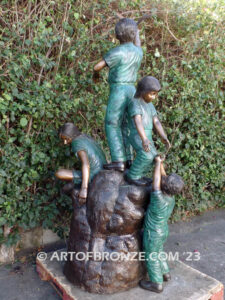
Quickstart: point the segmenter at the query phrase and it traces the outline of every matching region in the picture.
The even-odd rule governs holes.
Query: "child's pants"
[[[128,160],[132,159],[131,149],[128,138],[128,127],[126,121],[124,121],[125,112],[130,101],[133,97],[135,92],[135,88],[134,85],[128,84],[110,84],[110,93],[106,111],[105,126],[106,135],[108,143],[110,150],[111,158],[112,162],[124,162]],[[123,130],[121,129],[123,125]]]
[[[147,152],[144,150],[142,145],[142,141],[138,133],[134,134],[131,133],[129,139],[131,144],[135,150],[136,152],[136,156],[134,161],[127,173],[127,176],[132,179],[136,180],[141,178],[147,174],[151,169],[153,165],[154,159],[157,155],[157,152],[154,145],[153,140],[152,142],[151,130],[145,130],[146,135],[147,137],[150,141],[151,142],[150,146],[150,150],[151,151]]]
[[[150,281],[153,282],[158,283],[162,283],[163,281],[163,274],[165,274],[169,272],[169,268],[167,262],[165,253],[163,251],[163,244],[164,244],[166,240],[168,235],[168,231],[164,231],[162,234],[154,232],[145,228],[144,230],[143,241],[147,269]],[[163,231],[166,228],[162,228]]]

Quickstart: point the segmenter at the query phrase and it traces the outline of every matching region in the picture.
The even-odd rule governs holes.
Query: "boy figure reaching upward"
[[[131,144],[136,152],[136,157],[131,167],[125,176],[128,183],[144,186],[149,184],[149,180],[145,180],[144,176],[151,168],[153,164],[154,158],[156,157],[157,153],[154,143],[152,139],[152,133],[153,127],[161,138],[162,142],[169,148],[171,147],[170,143],[158,118],[157,113],[153,104],[152,103],[156,98],[161,88],[159,81],[155,77],[147,76],[138,81],[137,90],[133,98],[128,107],[128,120],[130,133],[129,138]]]
[[[158,156],[154,159],[156,161],[153,178],[152,190],[150,199],[150,203],[147,209],[144,221],[144,225],[143,244],[145,253],[146,265],[150,281],[142,280],[140,282],[140,286],[147,290],[159,293],[163,291],[163,281],[169,281],[171,278],[167,261],[163,257],[163,246],[168,236],[168,220],[172,213],[175,203],[174,195],[179,193],[183,190],[184,183],[181,177],[176,174],[166,175],[163,165],[164,158]]]
[[[108,101],[105,122],[105,130],[111,156],[111,163],[104,166],[107,169],[114,169],[120,171],[124,171],[126,166],[126,161],[130,161],[132,154],[130,153],[127,136],[128,134],[128,129],[124,128],[122,134],[122,124],[127,107],[135,92],[135,85],[138,70],[139,70],[143,54],[140,43],[138,27],[136,22],[131,19],[124,18],[117,23],[115,29],[116,37],[120,42],[120,46],[111,49],[94,68],[94,76],[97,77],[96,73],[108,65],[109,71],[108,81],[110,86],[110,93]],[[124,138],[126,142],[124,145]]]

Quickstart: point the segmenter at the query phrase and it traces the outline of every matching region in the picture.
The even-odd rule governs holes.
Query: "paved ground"
[[[222,209],[208,212],[201,216],[194,217],[188,222],[180,222],[170,225],[170,235],[165,247],[166,251],[178,252],[180,255],[180,260],[206,274],[220,281],[225,285],[225,209]],[[200,253],[200,258],[198,261],[198,256]]]
[[[222,209],[208,212],[201,216],[197,216],[186,222],[180,222],[170,225],[170,235],[165,248],[167,252],[171,251],[173,255],[178,255],[180,260],[197,269],[215,278],[220,281],[225,285],[225,209]],[[0,300],[59,300],[60,298],[57,294],[52,286],[48,283],[40,280],[35,270],[34,260],[31,258],[27,258],[25,263],[17,262],[12,265],[0,266]]]

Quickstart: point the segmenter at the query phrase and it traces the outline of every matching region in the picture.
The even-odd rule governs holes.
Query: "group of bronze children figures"
[[[156,110],[153,104],[161,88],[159,81],[151,76],[146,76],[139,81],[136,90],[135,86],[137,75],[143,56],[137,23],[131,19],[125,18],[119,20],[115,28],[115,33],[120,45],[110,50],[99,63],[94,66],[94,81],[97,82],[99,71],[106,67],[110,70],[108,79],[110,90],[105,119],[105,130],[111,156],[111,163],[106,162],[105,154],[94,140],[86,135],[81,133],[73,123],[65,123],[60,130],[60,137],[65,144],[71,144],[73,153],[77,155],[81,161],[82,165],[81,171],[60,169],[56,173],[57,178],[70,181],[81,185],[79,196],[81,203],[85,204],[88,192],[88,185],[99,171],[103,169],[124,172],[125,180],[130,184],[141,186],[151,185],[151,180],[144,176],[150,171],[154,163],[154,172],[152,184],[151,200],[145,215],[144,224],[143,243],[149,280],[140,280],[140,286],[145,289],[159,293],[163,291],[163,281],[168,281],[172,278],[166,261],[159,258],[159,254],[163,251],[163,247],[168,235],[168,227],[167,222],[173,210],[175,202],[174,195],[180,193],[184,185],[181,177],[175,174],[166,175],[163,165],[164,157],[158,156],[152,137],[152,132],[154,128],[167,148],[171,147],[170,143],[157,116]],[[136,155],[133,161],[132,148],[136,151]]]

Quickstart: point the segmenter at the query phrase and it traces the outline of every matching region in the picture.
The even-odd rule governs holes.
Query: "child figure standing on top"
[[[122,133],[122,124],[125,112],[130,101],[133,97],[135,92],[135,84],[143,55],[139,37],[139,33],[137,24],[133,19],[123,18],[117,23],[115,28],[116,38],[120,41],[120,45],[110,50],[94,68],[94,75],[101,70],[107,66],[109,69],[108,81],[110,86],[110,93],[108,101],[105,122],[105,129],[111,156],[111,163],[103,166],[106,169],[112,169],[120,171],[124,171],[127,163],[132,159],[129,150],[128,139],[127,141],[128,128],[124,128]],[[127,143],[123,143],[125,139]]]

